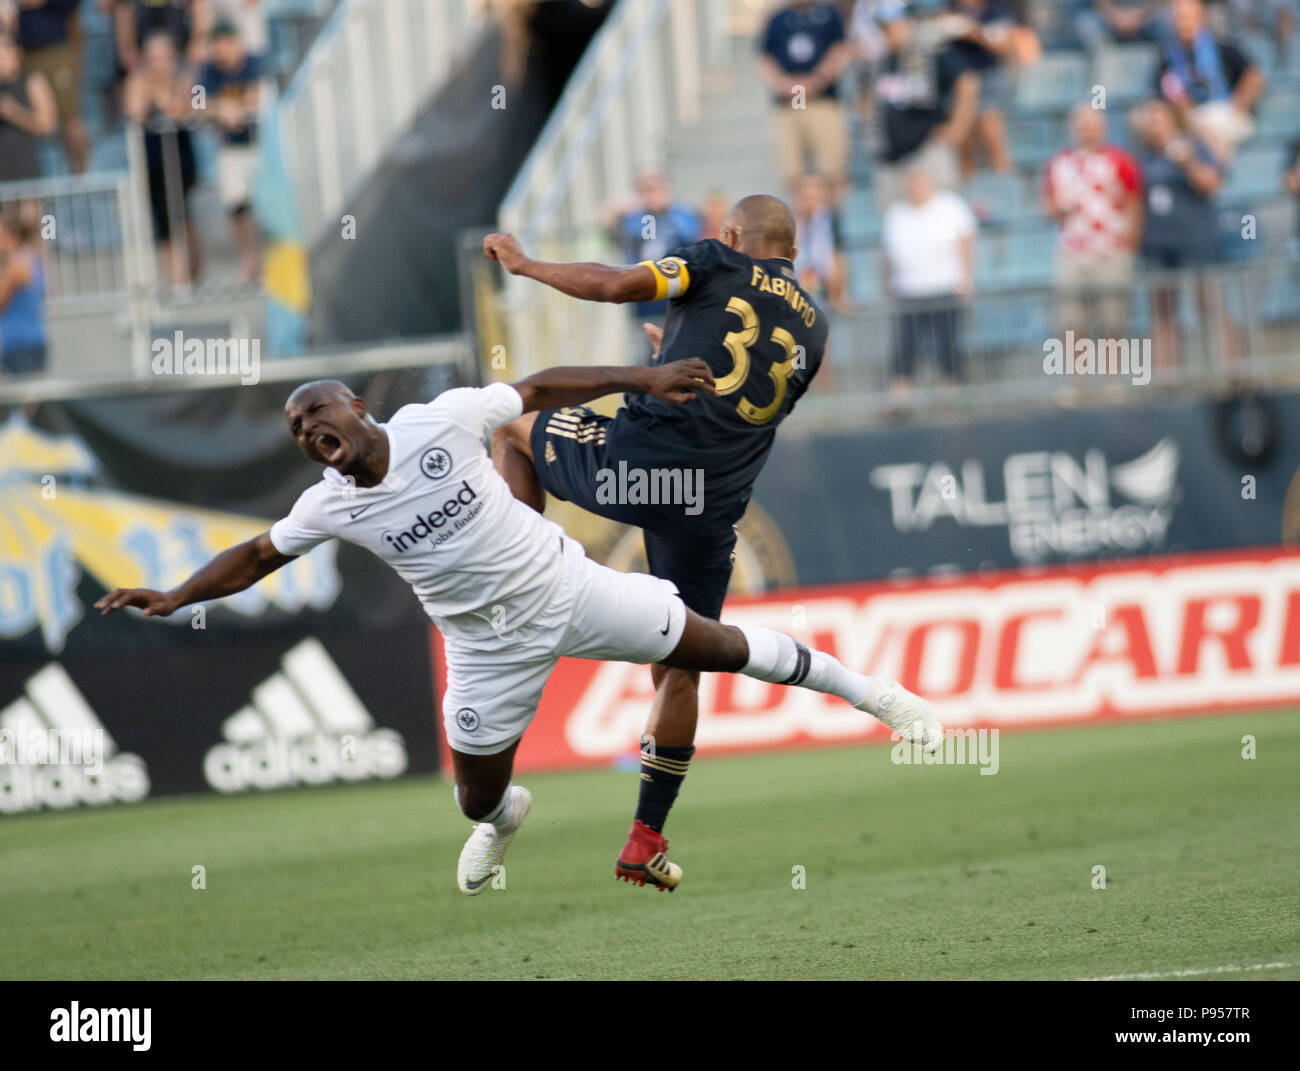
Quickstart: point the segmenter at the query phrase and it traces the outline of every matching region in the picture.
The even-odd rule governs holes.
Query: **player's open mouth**
[[[346,445],[337,437],[331,434],[322,432],[317,434],[314,439],[314,445],[320,457],[329,464],[333,465],[340,461],[346,452]]]

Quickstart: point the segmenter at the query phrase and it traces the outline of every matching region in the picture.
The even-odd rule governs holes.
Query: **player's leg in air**
[[[662,665],[685,673],[736,672],[772,683],[801,687],[836,696],[883,721],[901,735],[932,751],[942,743],[943,729],[929,703],[889,680],[853,672],[829,654],[808,648],[786,635],[766,628],[727,626],[688,610],[670,582],[643,574],[623,574],[589,561],[573,541],[566,541],[571,594],[556,607],[557,617],[489,658],[473,650],[448,650],[449,680],[442,710],[453,755],[457,797],[465,815],[479,823],[462,853],[457,880],[463,892],[474,894],[488,887],[532,801],[526,789],[510,784],[515,747],[534,714],[547,676],[560,656]],[[681,881],[681,869],[667,859],[667,840],[647,830],[635,836],[615,867],[618,878],[672,890]],[[643,759],[653,765],[663,749],[643,751]]]
[[[529,413],[494,434],[492,457],[515,497],[542,513],[547,495],[538,471],[545,471],[548,482],[559,496],[601,516],[642,528],[649,573],[672,582],[688,607],[704,617],[718,620],[730,579],[736,532],[730,524],[720,524],[707,531],[689,531],[652,509],[597,502],[592,494],[598,471],[617,467],[605,450],[604,433],[609,420],[583,408],[566,411]],[[651,668],[655,695],[642,738],[639,790],[634,820],[616,864],[616,874],[632,874],[667,849],[663,830],[693,757],[698,714],[699,672],[655,663]],[[654,467],[654,461],[644,466],[630,459],[633,467]],[[543,464],[534,463],[539,452]]]

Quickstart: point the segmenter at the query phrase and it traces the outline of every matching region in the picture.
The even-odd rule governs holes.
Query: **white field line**
[[[1209,975],[1288,968],[1296,965],[1282,961],[1244,966],[1232,965],[1205,968],[1177,970],[1164,972],[1142,972],[1083,979],[1081,981],[1103,981],[1144,980],[1168,978],[1193,977]]]

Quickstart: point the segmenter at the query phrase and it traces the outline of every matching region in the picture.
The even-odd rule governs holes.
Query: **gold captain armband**
[[[640,266],[648,267],[656,278],[656,291],[653,301],[675,298],[686,292],[690,282],[689,272],[684,261],[677,257],[669,257],[654,261],[640,261]]]

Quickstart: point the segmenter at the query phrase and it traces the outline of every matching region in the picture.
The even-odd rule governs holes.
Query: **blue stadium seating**
[[[1068,143],[1068,122],[1064,113],[1019,114],[1015,112],[1006,117],[1013,161],[1019,168],[1037,171],[1041,170],[1053,154]]]
[[[962,193],[967,202],[982,222],[995,224],[1021,221],[1039,215],[1037,200],[1031,189],[1032,180],[1028,181],[1018,173],[1001,173],[990,171],[981,171],[976,173],[965,183]]]
[[[1001,230],[993,229],[980,232],[976,245],[976,284],[981,291],[1030,286],[1047,286],[1052,282],[1057,234],[1056,226],[1046,221],[1036,221],[1030,224]]]
[[[1087,58],[1080,53],[1064,51],[1044,53],[1039,63],[1022,72],[1018,80],[1016,105],[1018,111],[1051,109],[1064,110],[1085,99],[1090,84]]]
[[[877,304],[884,299],[882,271],[882,252],[878,246],[851,248],[847,254],[850,297],[855,304],[864,306]]]
[[[1279,191],[1285,164],[1286,149],[1278,145],[1259,145],[1242,149],[1234,161],[1220,194],[1220,202],[1232,204],[1246,203],[1275,196]]]
[[[1159,58],[1155,46],[1139,45],[1105,47],[1095,54],[1092,76],[1093,84],[1103,86],[1106,92],[1106,103],[1108,108],[1132,103],[1150,96]]]
[[[879,239],[881,231],[881,217],[877,208],[874,190],[869,187],[852,189],[846,193],[841,212],[841,220],[844,242],[850,246],[875,242]]]
[[[1272,140],[1291,140],[1297,136],[1297,127],[1300,122],[1300,94],[1281,90],[1275,90],[1266,94],[1259,107],[1256,119],[1256,138]]]

